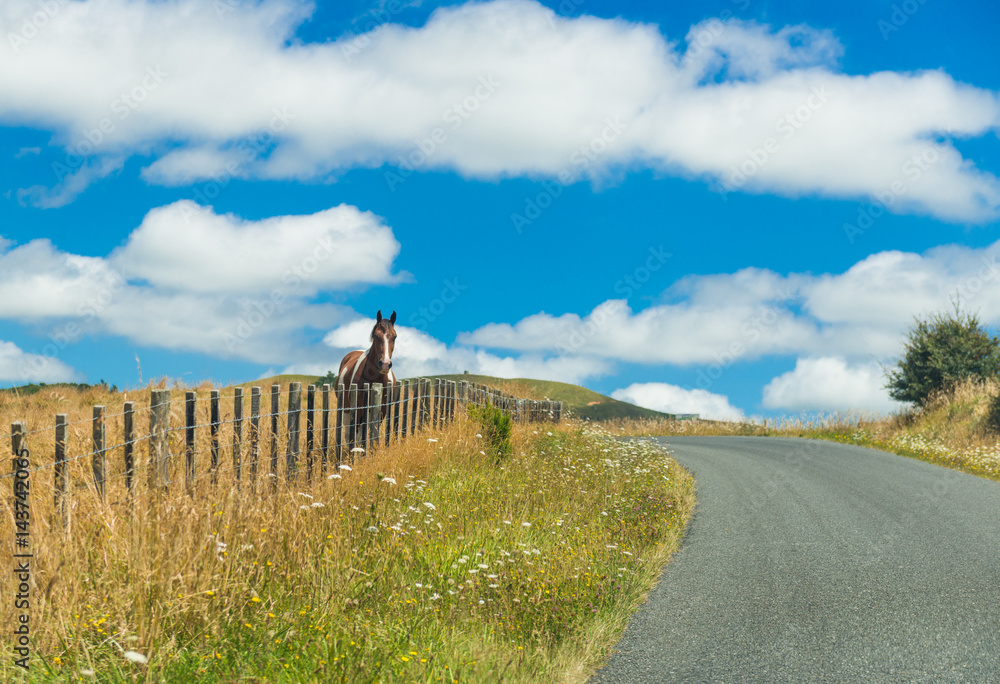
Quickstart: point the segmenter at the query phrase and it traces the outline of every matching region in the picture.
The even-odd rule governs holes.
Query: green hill
[[[503,379],[489,376],[470,374],[456,374],[436,376],[447,380],[466,381],[500,387],[513,385],[526,388],[533,398],[564,402],[565,406],[575,417],[592,420],[604,420],[622,418],[656,418],[669,419],[682,417],[675,414],[669,414],[641,407],[606,396],[580,386],[559,382],[521,378],[515,379]],[[302,375],[282,375],[274,377],[243,383],[244,388],[253,385],[268,387],[272,384],[286,384],[290,382],[301,382],[304,387],[311,383],[320,385],[329,379]]]
[[[525,385],[539,398],[555,401],[562,401],[574,416],[584,419],[595,420],[603,420],[621,418],[674,418],[675,416],[620,401],[577,385],[559,382],[521,378],[508,380],[487,376],[468,374],[444,375],[440,377],[450,380],[462,380],[489,385],[495,385],[499,383],[511,383]]]

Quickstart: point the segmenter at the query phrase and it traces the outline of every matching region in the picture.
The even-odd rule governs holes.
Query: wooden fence
[[[281,411],[281,385],[270,386],[270,411],[266,413],[262,388],[250,387],[248,416],[245,390],[237,387],[225,403],[232,402],[232,420],[222,420],[224,402],[219,390],[209,391],[207,422],[199,422],[198,413],[206,413],[196,391],[184,391],[183,405],[184,427],[170,426],[175,391],[152,389],[148,408],[126,401],[120,414],[108,415],[105,406],[94,406],[92,418],[71,425],[90,424],[92,451],[71,457],[68,448],[68,414],[58,414],[53,427],[28,432],[23,422],[13,422],[10,436],[13,453],[18,455],[45,432],[54,431],[53,459],[47,463],[40,463],[41,449],[30,449],[30,471],[39,471],[52,467],[57,518],[65,528],[69,521],[70,464],[89,458],[94,490],[103,501],[109,479],[123,477],[128,497],[134,496],[136,484],[136,448],[146,441],[148,458],[144,465],[150,491],[166,492],[170,488],[171,460],[183,445],[185,491],[191,492],[198,481],[208,477],[215,484],[221,471],[231,471],[238,488],[246,480],[255,485],[263,469],[275,489],[282,474],[288,482],[320,475],[416,433],[447,426],[466,405],[493,405],[518,422],[561,421],[563,403],[522,399],[484,385],[462,381],[424,378],[398,382],[383,393],[383,385],[339,385],[334,392],[329,384],[306,387],[304,408],[301,383],[289,383],[285,410]],[[148,434],[137,436],[137,416],[148,412]],[[209,448],[198,450],[198,433],[208,428]],[[109,475],[108,462],[121,454],[121,469]],[[121,440],[109,446],[107,436],[110,427]],[[284,441],[284,469],[278,467]],[[198,466],[207,451],[208,468]],[[223,427],[229,425],[227,439],[223,442]]]

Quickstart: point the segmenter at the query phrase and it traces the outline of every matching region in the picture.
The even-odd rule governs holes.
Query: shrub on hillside
[[[1000,435],[1000,393],[992,398],[986,415],[985,422],[987,429],[995,434]]]
[[[895,368],[886,371],[886,388],[893,399],[924,406],[932,395],[950,389],[955,383],[968,379],[997,377],[1000,373],[1000,340],[988,334],[975,315],[962,312],[957,302],[953,313],[939,313],[926,320],[918,319],[909,332],[904,355]]]
[[[499,409],[488,403],[482,407],[477,407],[472,404],[467,405],[469,414],[480,426],[489,452],[499,462],[513,454],[513,450],[510,439],[512,427],[512,420]]]

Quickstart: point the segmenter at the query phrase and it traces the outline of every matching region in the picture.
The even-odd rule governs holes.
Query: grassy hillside
[[[517,389],[524,388],[524,393],[531,398],[542,400],[562,401],[575,417],[592,420],[603,420],[625,418],[655,418],[668,419],[672,417],[668,414],[637,406],[611,398],[580,386],[560,382],[518,378],[520,379],[506,380],[488,376],[469,374],[439,376],[446,379],[479,383],[505,388],[512,386],[508,391],[517,394],[523,394]]]
[[[197,481],[186,485],[183,432],[171,440],[170,487],[150,490],[145,444],[136,449],[136,476],[131,492],[126,488],[122,408],[128,397],[139,402],[137,425],[145,431],[147,388],[114,393],[104,384],[82,389],[47,386],[30,395],[0,392],[0,423],[27,420],[31,470],[31,670],[23,673],[9,657],[0,662],[0,681],[283,682],[584,682],[607,656],[679,542],[695,501],[693,480],[666,452],[650,442],[610,439],[594,425],[513,425],[508,456],[498,462],[482,424],[460,412],[456,421],[367,453],[312,477],[301,471],[291,478],[283,455],[276,478],[233,475],[231,448],[245,464],[252,454],[225,419],[220,436],[226,448],[216,477],[208,477],[212,435],[204,428],[196,433]],[[62,532],[54,495],[52,422],[56,412],[68,414],[69,535]],[[106,497],[100,498],[92,483],[90,406],[107,406]],[[15,601],[0,602],[0,624],[16,625]],[[0,564],[12,569],[16,546],[0,544]],[[316,378],[283,376],[249,383],[266,387],[272,380],[314,382]],[[196,418],[203,425],[209,420],[207,401],[201,400]],[[175,420],[183,422],[183,403],[174,403]],[[13,653],[12,631],[0,646]],[[212,384],[199,385],[202,399]]]
[[[926,461],[1000,481],[1000,434],[989,422],[990,407],[1000,392],[1000,378],[982,381],[970,381],[935,396],[925,407],[878,419],[833,422],[827,426],[784,431],[795,436],[821,438],[875,448]]]

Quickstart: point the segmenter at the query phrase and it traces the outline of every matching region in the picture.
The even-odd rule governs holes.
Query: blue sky
[[[991,2],[734,2],[696,3],[580,2],[362,3],[9,0],[0,12],[0,386],[75,379],[134,387],[154,377],[229,382],[284,372],[326,373],[348,349],[364,347],[376,309],[400,315],[395,363],[401,377],[463,371],[564,380],[661,410],[730,417],[854,409],[891,410],[879,369],[897,357],[912,318],[946,309],[956,294],[994,330],[1000,322],[1000,180],[1000,73],[993,49],[1000,10]]]

